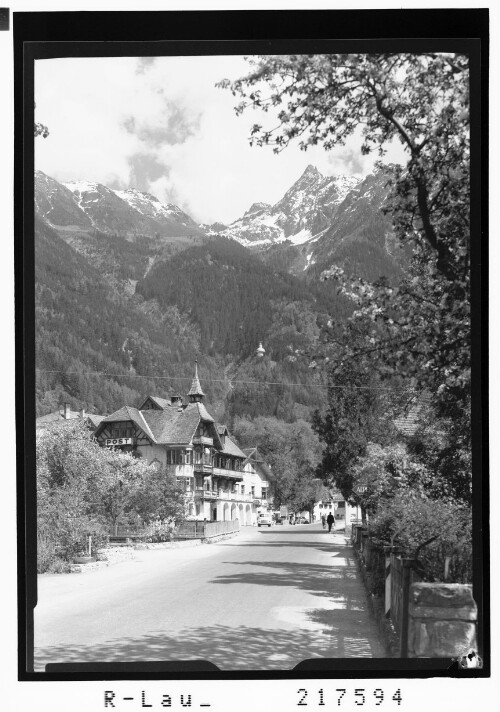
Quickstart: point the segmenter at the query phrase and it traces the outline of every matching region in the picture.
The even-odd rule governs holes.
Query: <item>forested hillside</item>
[[[37,218],[36,223],[36,329],[37,415],[57,409],[66,400],[76,409],[84,407],[89,411],[100,413],[110,412],[125,403],[134,404],[147,392],[166,396],[174,390],[187,391],[192,375],[192,361],[199,355],[201,366],[207,373],[220,375],[223,364],[216,359],[205,358],[199,351],[199,329],[174,307],[159,312],[154,303],[143,305],[141,297],[128,299],[118,294],[86,259],[63,241],[47,224]],[[215,402],[221,401],[224,390],[223,384],[213,384],[206,388]],[[165,379],[137,378],[137,376],[165,376]]]
[[[161,307],[176,306],[190,317],[200,330],[202,352],[209,354],[224,353],[235,359],[249,357],[260,341],[273,340],[283,325],[276,323],[276,301],[298,302],[313,310],[315,314],[327,311],[332,318],[343,319],[350,311],[349,301],[328,292],[321,283],[310,287],[300,280],[284,272],[276,271],[264,264],[247,249],[234,241],[215,237],[210,243],[185,250],[169,260],[157,263],[143,280],[137,284],[136,291],[146,299],[157,299]],[[276,356],[283,357],[283,349],[278,349]]]
[[[175,205],[161,203],[152,195],[135,191],[115,191],[101,185],[82,182],[64,185],[38,171],[36,177],[36,271],[37,415],[51,412],[67,401],[72,407],[105,414],[125,404],[136,405],[147,392],[166,397],[174,392],[186,395],[192,378],[194,360],[198,358],[200,375],[214,415],[231,423],[238,417],[273,416],[291,423],[298,418],[309,419],[314,408],[322,406],[326,396],[320,368],[316,368],[322,326],[343,323],[352,311],[353,302],[338,293],[338,284],[319,280],[321,270],[337,263],[349,273],[371,279],[383,274],[391,280],[401,273],[388,218],[380,210],[386,195],[385,176],[379,172],[361,181],[324,177],[311,165],[274,207],[262,203],[254,204],[242,219],[219,235],[213,228],[197,227],[192,219]],[[281,236],[278,242],[261,246],[254,240],[269,228],[275,221]],[[266,354],[259,360],[254,351],[262,340]],[[238,242],[244,229],[248,247]]]
[[[230,420],[236,415],[275,415],[289,421],[308,414],[318,401],[318,376],[310,365],[315,353],[321,318],[336,314],[340,320],[350,308],[345,298],[333,301],[320,285],[314,290],[290,275],[273,271],[237,243],[223,239],[186,250],[156,264],[142,281],[138,281],[136,295],[120,294],[104,275],[114,263],[124,279],[143,267],[130,243],[110,236],[87,246],[95,262],[97,253],[108,256],[95,267],[42,220],[36,219],[36,277],[37,415],[55,410],[65,401],[73,407],[104,414],[125,404],[136,404],[146,392],[166,397],[175,391],[186,395],[192,377],[194,360],[198,357],[204,389],[216,416]],[[257,361],[254,350],[261,339],[265,343],[266,357]],[[123,244],[126,248],[122,265],[114,258]]]

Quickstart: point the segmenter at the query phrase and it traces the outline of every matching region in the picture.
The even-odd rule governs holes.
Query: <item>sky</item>
[[[329,152],[320,147],[313,147],[304,152],[295,143],[276,156],[271,147],[249,147],[250,127],[257,122],[271,127],[273,117],[253,109],[237,117],[233,108],[238,100],[228,91],[214,85],[223,78],[234,79],[246,75],[250,66],[242,56],[167,57],[63,58],[36,61],[35,70],[36,120],[49,127],[49,138],[37,138],[35,145],[36,168],[59,181],[84,180],[103,183],[114,189],[134,188],[152,193],[161,201],[176,203],[200,223],[231,222],[239,218],[255,202],[276,203],[310,163],[323,174],[364,176],[372,170],[376,156],[361,156],[359,135],[350,137],[345,144]],[[384,160],[401,162],[406,159],[402,148],[394,143]]]

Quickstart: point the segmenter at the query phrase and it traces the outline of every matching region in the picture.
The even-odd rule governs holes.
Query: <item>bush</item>
[[[75,556],[88,553],[88,535],[92,535],[91,550],[91,555],[96,557],[99,550],[108,544],[108,534],[104,524],[99,520],[83,515],[68,516],[55,506],[47,506],[38,512],[37,563],[38,573],[43,573],[48,571],[59,572],[69,571],[69,565]],[[62,563],[56,564],[56,560],[66,563],[67,569]],[[53,571],[55,565],[58,571]]]
[[[397,546],[402,556],[417,558],[419,573],[425,581],[444,581],[445,561],[448,556],[450,560],[447,582],[454,583],[470,583],[472,578],[472,554],[471,513],[467,507],[454,501],[432,500],[421,495],[417,497],[399,494],[392,500],[388,501],[383,510],[370,520],[369,533],[374,543]]]
[[[145,531],[145,535],[144,539],[146,542],[155,543],[171,541],[174,535],[174,526],[172,523],[160,522],[154,522],[149,524]]]

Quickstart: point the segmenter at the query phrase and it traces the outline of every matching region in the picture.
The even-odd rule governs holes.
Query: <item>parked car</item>
[[[299,517],[296,519],[296,523],[299,524],[308,524],[310,523],[309,520],[304,517]]]
[[[259,515],[257,522],[258,527],[264,526],[268,526],[271,527],[273,523],[272,515],[270,514],[265,513]]]

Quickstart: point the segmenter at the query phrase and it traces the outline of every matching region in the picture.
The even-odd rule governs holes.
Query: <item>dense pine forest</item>
[[[114,236],[94,236],[86,245],[86,255],[72,247],[42,220],[36,219],[36,280],[37,416],[57,409],[63,401],[92,412],[109,413],[125,403],[135,405],[146,392],[167,397],[171,392],[187,392],[195,358],[199,359],[200,373],[210,404],[218,416],[231,420],[235,416],[273,415],[291,421],[315,408],[322,399],[319,375],[310,367],[316,352],[321,323],[328,319],[343,319],[351,310],[348,302],[320,283],[311,288],[305,282],[283,272],[273,270],[239,244],[221,237],[170,255],[165,252],[142,280],[136,280],[141,269],[146,273],[147,257],[138,257],[145,246]],[[116,290],[116,283],[135,278],[135,293]],[[254,352],[260,340],[265,343],[266,357],[257,361]]]

